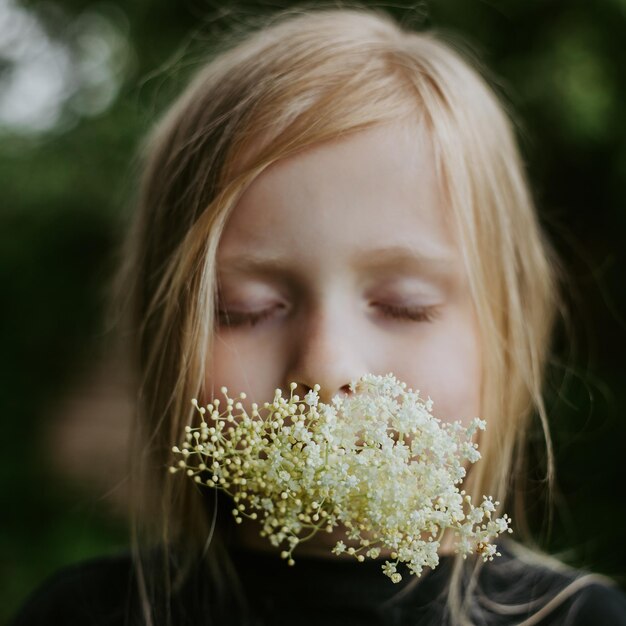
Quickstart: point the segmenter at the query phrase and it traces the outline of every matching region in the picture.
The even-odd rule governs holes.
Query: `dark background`
[[[102,316],[117,244],[130,211],[136,146],[159,112],[172,100],[220,32],[230,23],[287,5],[274,3],[143,0],[97,3],[80,0],[0,0],[0,292],[4,296],[1,310],[0,410],[2,417],[2,459],[0,471],[0,623],[12,614],[32,588],[62,564],[123,548],[128,543],[123,508],[126,487],[122,466],[129,406],[124,391],[124,370],[110,349],[111,335]],[[626,451],[626,332],[624,287],[626,220],[626,71],[626,0],[436,0],[386,5],[388,11],[417,28],[432,26],[459,34],[483,58],[502,97],[514,113],[541,220],[565,263],[572,281],[567,293],[574,321],[573,341],[561,332],[556,357],[566,368],[556,369],[547,393],[557,451],[559,495],[551,533],[541,504],[531,511],[538,540],[574,564],[612,575],[626,588],[625,499],[622,492]]]

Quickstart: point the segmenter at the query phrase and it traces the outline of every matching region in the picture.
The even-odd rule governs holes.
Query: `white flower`
[[[484,500],[482,504],[482,508],[486,510],[486,511],[493,512],[495,511],[495,506],[494,504],[491,496],[487,497],[488,496],[484,496]]]
[[[481,508],[477,506],[477,508],[472,509],[467,517],[473,524],[476,524],[482,521],[484,514]]]
[[[382,566],[383,573],[386,575],[390,577],[394,574],[395,574],[397,568],[396,564],[388,561],[386,561]]]
[[[186,427],[184,442],[171,450],[181,458],[168,470],[173,473],[183,470],[198,483],[226,491],[234,501],[233,515],[238,524],[246,517],[258,519],[263,535],[277,548],[287,544],[280,554],[293,565],[292,555],[301,540],[344,524],[347,543],[338,540],[331,552],[336,555],[347,553],[362,561],[365,557],[377,559],[384,548],[392,553],[382,570],[394,583],[402,578],[396,566],[403,561],[414,575],[420,576],[424,567],[437,567],[441,535],[448,528],[457,536],[456,550],[465,556],[476,552],[488,561],[499,554],[490,539],[510,529],[510,517],[492,518],[499,504],[486,495],[477,507],[459,486],[465,475],[464,461],[475,462],[481,457],[471,437],[486,424],[476,417],[467,429],[459,422],[443,423],[432,415],[433,400],[425,401],[390,373],[384,376],[367,374],[349,385],[353,394],[346,397],[335,396],[329,404],[319,402],[318,384],[302,399],[284,398],[278,389],[272,402],[265,402],[261,411],[253,407],[252,420],[244,412],[233,414],[233,401],[227,397],[225,410],[220,413],[218,400],[204,408],[194,404],[201,420],[198,428]],[[291,393],[298,386],[290,384]]]
[[[318,395],[316,391],[312,390],[310,390],[304,397],[304,402],[308,405],[312,407],[316,407],[318,404]]]

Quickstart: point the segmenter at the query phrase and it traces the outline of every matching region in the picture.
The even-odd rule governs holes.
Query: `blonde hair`
[[[214,322],[215,257],[225,220],[248,185],[272,163],[314,144],[375,125],[417,115],[428,130],[435,154],[437,173],[456,230],[480,327],[483,358],[482,417],[490,424],[481,442],[482,459],[473,469],[465,486],[475,500],[492,493],[501,501],[516,502],[511,514],[517,531],[525,530],[523,488],[525,441],[533,416],[539,417],[545,442],[547,483],[552,483],[553,459],[542,386],[554,326],[560,307],[560,264],[539,226],[516,143],[513,123],[470,53],[438,33],[406,31],[384,13],[361,7],[279,12],[259,30],[232,38],[232,44],[204,66],[156,127],[143,148],[144,167],[136,214],[126,246],[118,284],[119,296],[127,305],[127,332],[137,377],[137,429],[133,457],[136,462],[134,512],[136,523],[152,520],[151,535],[167,547],[180,542],[202,544],[213,537],[211,564],[218,586],[228,562],[212,527],[216,512],[191,481],[182,482],[165,471],[171,460],[171,446],[194,416],[189,399],[202,396],[206,367],[211,357]],[[455,624],[469,623],[470,590],[462,592],[462,561],[457,559],[448,594],[448,608]],[[146,619],[150,621],[150,598],[143,584]]]

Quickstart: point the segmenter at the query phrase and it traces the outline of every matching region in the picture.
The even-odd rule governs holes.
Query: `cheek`
[[[261,406],[263,402],[272,400],[275,388],[280,385],[279,368],[279,348],[275,342],[253,342],[244,338],[225,334],[215,336],[214,348],[212,358],[208,364],[205,382],[204,405],[217,396],[224,403],[224,397],[219,390],[223,386],[227,386],[229,398],[235,398],[243,391],[248,396],[242,403],[249,413],[253,401]]]
[[[444,421],[450,422],[459,420],[462,424],[467,425],[475,417],[480,417],[480,382],[468,362],[464,368],[460,362],[451,370],[449,380],[442,386],[441,395],[439,402],[435,401],[434,412],[436,416]]]
[[[479,341],[472,325],[468,323],[449,323],[441,327],[415,349],[403,347],[402,366],[398,367],[396,375],[414,389],[420,389],[420,397],[426,400],[429,395],[433,402],[433,415],[445,422],[460,420],[465,425],[474,417],[480,417],[481,362]]]
[[[439,370],[442,374],[443,385],[442,396],[440,403],[441,418],[450,421],[460,420],[464,424],[468,424],[473,417],[480,417],[481,367],[481,361],[480,342],[473,326],[468,322],[464,324],[459,324],[457,332],[450,334],[450,343],[447,353],[448,357],[447,361],[441,360],[439,364]]]

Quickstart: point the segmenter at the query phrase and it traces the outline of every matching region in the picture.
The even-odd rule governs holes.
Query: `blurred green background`
[[[55,569],[70,562],[123,548],[128,545],[123,510],[125,482],[119,459],[123,453],[129,407],[124,395],[124,369],[110,349],[111,335],[102,316],[117,245],[127,219],[134,182],[134,156],[139,140],[229,23],[288,5],[275,2],[208,2],[201,0],[124,0],[96,3],[83,0],[0,0],[0,288],[3,296],[0,383],[3,454],[0,469],[0,622],[5,622],[30,591]],[[384,9],[416,28],[432,26],[458,34],[483,58],[500,93],[519,121],[519,137],[543,224],[571,273],[570,305],[574,315],[574,344],[562,332],[557,343],[558,361],[567,363],[567,374],[556,367],[547,392],[557,452],[560,493],[552,530],[547,528],[541,503],[531,511],[538,539],[550,550],[563,551],[571,563],[613,575],[626,588],[626,543],[621,535],[626,506],[622,493],[626,452],[626,337],[624,272],[626,268],[626,54],[626,0],[433,0],[429,2],[396,2]]]

